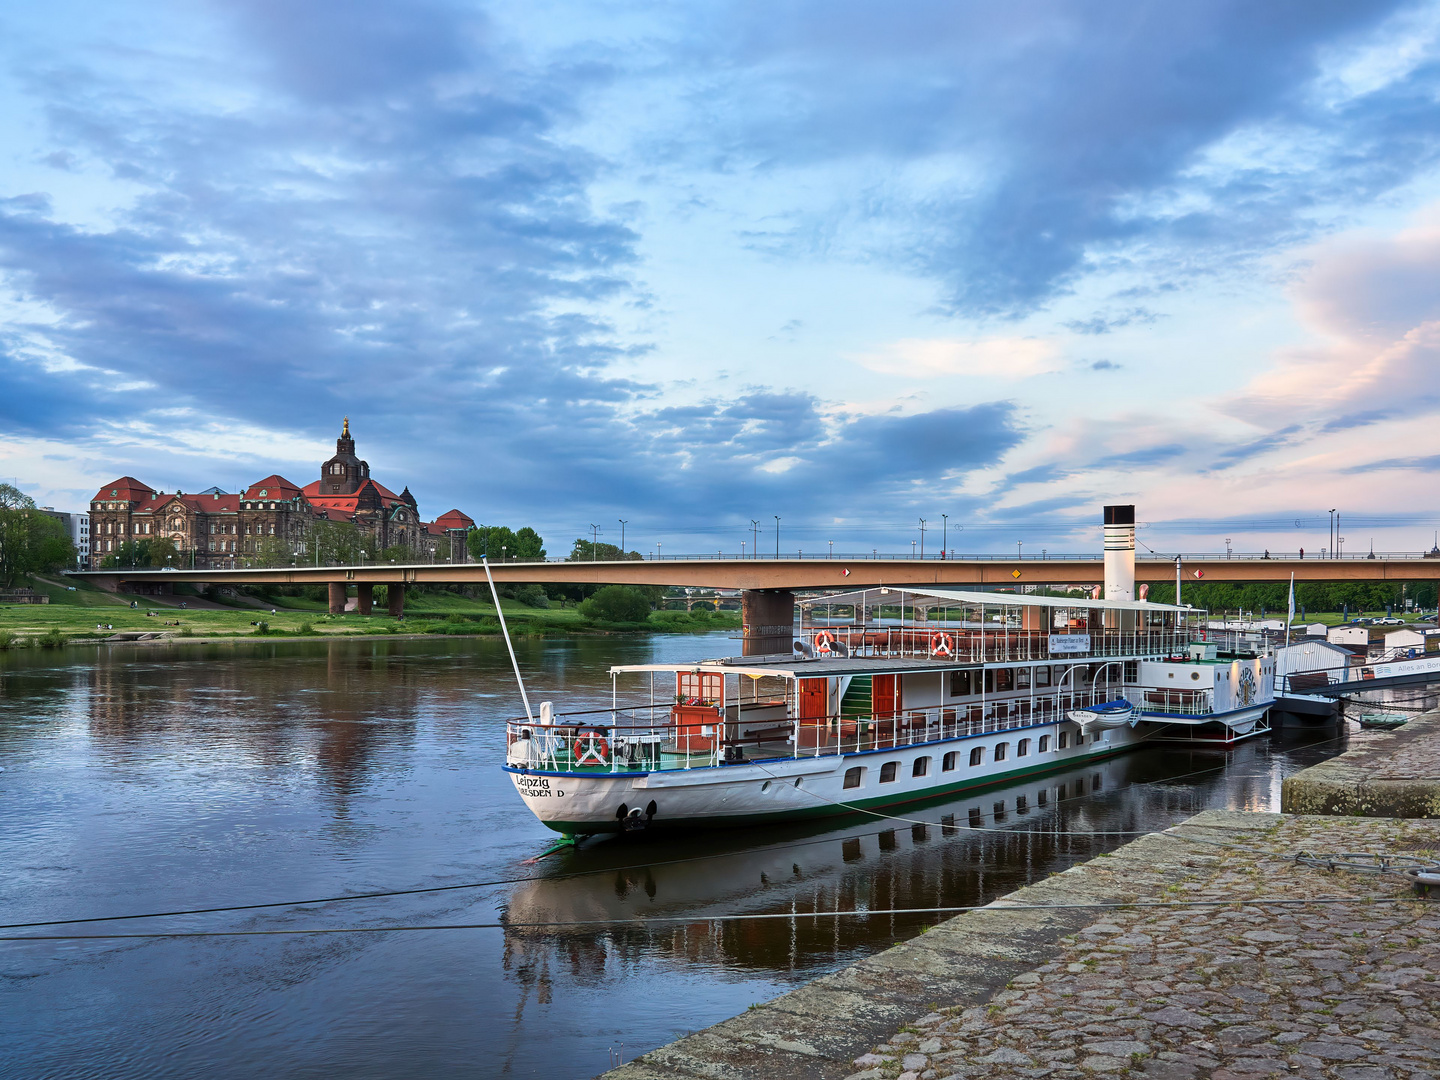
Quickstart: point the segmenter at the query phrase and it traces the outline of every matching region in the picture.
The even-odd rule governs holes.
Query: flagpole
[[[1293,621],[1295,609],[1294,580],[1294,571],[1292,570],[1290,581],[1286,630],[1286,645],[1290,645],[1291,627]]]

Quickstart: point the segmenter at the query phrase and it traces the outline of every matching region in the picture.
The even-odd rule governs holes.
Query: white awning
[[[901,593],[907,598],[918,597],[932,598],[946,603],[993,607],[1089,608],[1093,609],[1147,612],[1198,612],[1202,609],[1143,601],[1116,601],[1085,598],[1045,596],[1030,594],[968,591],[939,588],[932,586],[885,586],[833,595],[810,598],[801,601],[803,606],[811,607],[829,604],[866,604],[899,603]]]

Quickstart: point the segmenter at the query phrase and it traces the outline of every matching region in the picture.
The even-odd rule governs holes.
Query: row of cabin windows
[[[893,782],[897,778],[899,762],[891,761],[881,765],[879,783]],[[844,788],[856,788],[860,786],[864,767],[858,766],[847,769],[844,780]],[[923,756],[913,760],[911,777],[923,777],[929,774],[930,757]],[[969,766],[974,767],[984,764],[985,746],[976,746],[971,749],[969,755]],[[945,753],[942,759],[942,772],[954,771],[957,767],[959,751]],[[996,762],[1007,760],[1010,746],[1009,742],[1000,742],[993,748],[992,760]],[[1015,743],[1015,758],[1030,756],[1032,741],[1029,737]],[[1070,744],[1068,732],[1059,732],[1056,745],[1057,749],[1068,749]],[[1051,735],[1044,735],[1039,738],[1037,753],[1049,752]],[[1076,732],[1074,743],[1077,748],[1084,744],[1084,734]],[[1091,743],[1100,741],[1100,733],[1092,733]]]
[[[1067,689],[1088,686],[1103,665],[1075,667],[1074,674],[1067,679],[1064,675],[1069,666],[1056,666],[1052,674],[1051,666],[954,671],[950,673],[950,697],[961,697],[1010,692],[1031,689],[1032,673],[1034,689],[1063,685]],[[1138,675],[1138,664],[1134,661],[1127,661],[1123,673],[1125,681],[1134,681]],[[1121,673],[1111,666],[1106,672],[1106,677],[1112,680]]]

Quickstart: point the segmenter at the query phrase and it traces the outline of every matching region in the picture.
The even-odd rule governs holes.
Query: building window
[[[1059,733],[1058,738],[1057,748],[1062,750],[1067,748],[1068,744],[1068,733],[1063,731]]]
[[[846,789],[859,788],[861,785],[861,780],[863,769],[862,767],[852,767],[846,771],[843,786]]]
[[[970,751],[969,763],[971,767],[980,766],[983,762],[984,747],[976,746]]]
[[[944,755],[942,762],[942,771],[953,771],[956,769],[958,760],[958,752],[949,752]]]
[[[879,782],[884,783],[893,782],[896,778],[898,763],[893,761],[884,763],[881,768]]]
[[[1021,757],[1028,756],[1030,749],[1030,745],[1031,739],[1020,739],[1017,744],[1017,757]]]
[[[1001,742],[994,747],[993,760],[998,762],[1006,760],[1009,743],[1005,742]]]
[[[928,773],[928,766],[930,758],[928,756],[917,758],[914,762],[912,768],[912,777],[925,777]]]

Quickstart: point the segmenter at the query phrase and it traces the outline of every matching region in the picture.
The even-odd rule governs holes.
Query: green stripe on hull
[[[963,791],[980,791],[1005,784],[1022,777],[1058,772],[1114,757],[1147,744],[1139,742],[1108,751],[1057,763],[1031,765],[972,781],[960,780],[941,787],[889,796],[877,796],[841,804],[829,803],[802,810],[789,810],[751,814],[687,818],[670,820],[652,819],[646,829],[692,829],[742,827],[847,815],[861,811],[917,803],[939,802]],[[565,821],[541,821],[550,829],[568,835],[591,835],[624,831],[620,821],[601,822]]]

